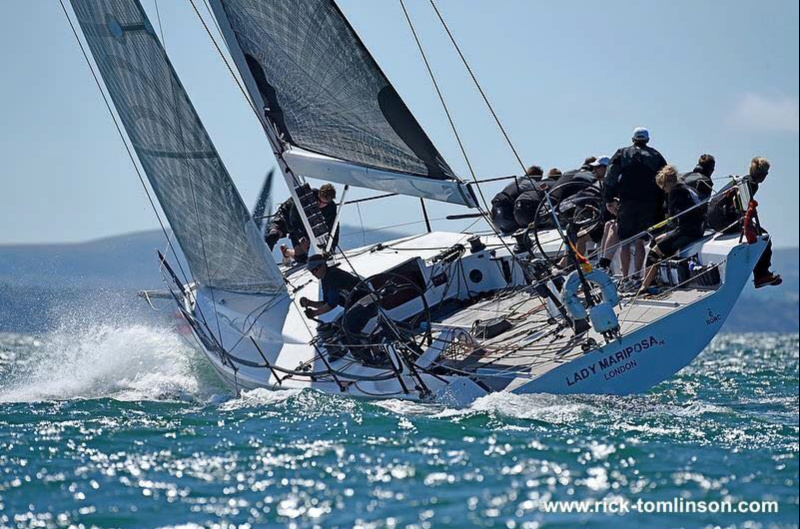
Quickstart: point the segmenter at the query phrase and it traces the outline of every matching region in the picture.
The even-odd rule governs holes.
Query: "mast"
[[[477,200],[471,188],[457,177],[409,109],[339,8],[334,0],[294,0],[290,3],[276,0],[208,0],[234,63],[243,81],[243,89],[260,121],[310,238],[322,249],[329,234],[326,226],[318,221],[305,179],[309,178],[477,208]],[[306,192],[306,209],[303,204],[302,190]]]
[[[272,187],[274,176],[274,169],[270,169],[266,174],[265,179],[253,210],[252,216],[257,227],[263,235],[265,221],[271,213],[272,207]]]
[[[266,135],[275,158],[289,190],[292,199],[297,209],[310,242],[309,249],[310,254],[316,253],[317,247],[327,243],[327,236],[315,238],[314,231],[296,189],[307,183],[303,177],[295,174],[284,159],[283,154],[289,150],[289,146],[280,140],[275,124],[267,116],[268,106],[262,97],[255,80],[248,66],[243,52],[234,33],[220,0],[208,0],[216,18],[229,52],[243,81],[252,106]]]

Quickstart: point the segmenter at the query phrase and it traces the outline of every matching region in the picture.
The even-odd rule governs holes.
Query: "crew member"
[[[517,228],[525,228],[535,221],[536,213],[542,200],[547,192],[555,187],[557,180],[548,177],[547,179],[540,179],[527,184],[515,200],[513,206],[513,215],[515,222]],[[549,226],[550,218],[545,219],[539,219],[540,224],[537,227]],[[550,174],[554,172],[551,168]]]
[[[709,200],[713,192],[713,184],[712,175],[715,169],[715,159],[713,155],[707,154],[703,154],[699,158],[696,166],[693,171],[683,174],[680,178],[681,181],[694,189],[698,194],[701,201],[705,202]]]
[[[704,231],[705,214],[699,206],[701,202],[697,192],[690,186],[679,181],[677,170],[674,166],[668,165],[661,169],[656,176],[656,183],[668,196],[668,214],[674,219],[674,228],[656,238],[655,245],[648,256],[648,269],[640,290],[640,294],[647,293],[657,273],[657,265],[660,260],[671,257],[690,244],[702,238]]]
[[[578,251],[585,254],[586,244],[590,241],[600,246],[601,251],[601,255],[605,255],[605,248],[617,244],[614,217],[607,208],[603,208],[597,214],[600,218],[599,223],[590,231],[585,236],[578,239],[577,245]],[[588,164],[593,180],[592,188],[598,190],[602,197],[602,186],[610,159],[608,156],[600,156]],[[590,199],[596,197],[595,190],[589,191],[584,189],[577,194],[578,197],[586,196]],[[575,180],[586,178],[580,173],[575,174]]]
[[[743,213],[738,205],[738,190],[735,186],[726,191],[724,190],[713,197],[709,204],[707,217],[709,226],[716,231],[724,233],[735,233],[742,230]],[[776,286],[782,284],[781,275],[771,272],[772,244],[770,240],[754,268],[754,284],[757,289],[767,286]],[[744,179],[748,187],[751,198],[755,196],[761,184],[765,181],[770,169],[770,163],[765,157],[754,157],[751,161],[748,174]],[[761,234],[767,233],[762,227]]]
[[[615,207],[611,208],[606,207],[602,214],[602,233],[599,243],[599,253],[598,268],[608,271],[611,267],[612,262],[618,248],[618,230],[616,214],[611,211],[618,209],[615,203]],[[609,156],[600,156],[596,161],[591,163],[594,175],[598,182],[602,195],[603,189],[603,184],[610,160]],[[593,241],[597,243],[597,230],[590,235]]]
[[[588,231],[581,230],[575,243],[577,251],[581,254],[585,254],[588,241],[604,246],[607,238],[606,232],[610,232],[610,228],[606,228],[607,223],[613,218],[611,214],[604,206],[602,202],[602,184],[610,160],[608,156],[586,158],[588,171],[578,170],[572,174],[569,182],[574,182],[576,191],[562,196],[562,201],[555,207],[567,215],[578,215],[595,220],[593,228]],[[555,195],[558,190],[558,185],[550,195]],[[586,182],[583,186],[576,185],[581,181]],[[568,176],[570,172],[563,174],[562,179]]]
[[[307,267],[314,277],[320,281],[322,295],[320,301],[314,301],[304,297],[300,297],[299,304],[305,309],[304,313],[307,318],[314,319],[328,313],[338,307],[345,308],[350,300],[349,307],[342,322],[343,327],[349,334],[361,334],[368,321],[377,314],[377,305],[372,294],[364,286],[358,287],[362,280],[357,276],[338,267],[328,265],[326,258],[316,253],[309,258]]]
[[[594,166],[591,165],[597,161],[596,156],[590,156],[585,159],[583,164],[580,168],[564,172],[564,173],[557,177],[551,193],[551,199],[555,201],[559,201],[570,197],[583,189],[581,185],[567,185],[573,182],[583,182],[594,183],[596,179],[594,175]]]
[[[299,211],[291,197],[281,204],[271,221],[265,237],[265,241],[271,251],[279,239],[289,236],[293,248],[289,248],[285,245],[280,246],[283,256],[287,261],[293,259],[298,263],[303,263],[307,260],[310,243]],[[324,184],[318,189],[313,190],[319,210],[330,233],[334,228],[337,210],[337,206],[335,202],[336,192],[335,187],[331,184]],[[332,248],[338,245],[339,231],[337,227]]]
[[[526,170],[526,175],[520,178],[516,178],[492,199],[491,221],[495,228],[500,232],[506,234],[516,231],[520,226],[515,219],[514,211],[515,207],[515,202],[523,193],[537,188],[537,183],[542,181],[543,173],[542,168],[536,165],[533,165]]]
[[[622,241],[636,237],[635,241],[627,241],[620,247],[620,257],[624,279],[638,276],[644,264],[645,252],[645,241],[642,236],[647,229],[663,220],[664,193],[655,181],[655,176],[666,164],[664,157],[655,149],[649,146],[650,136],[648,129],[637,127],[633,132],[632,145],[618,150],[612,157],[606,173],[604,193],[607,210],[617,216],[618,236]],[[635,249],[635,267],[632,275],[630,270],[632,245]]]
[[[548,171],[546,180],[550,180],[554,183],[558,181],[558,180],[563,174],[561,170],[557,168],[552,168]]]

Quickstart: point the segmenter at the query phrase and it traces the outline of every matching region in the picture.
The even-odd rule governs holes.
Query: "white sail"
[[[269,255],[259,232],[197,114],[138,0],[72,0],[72,5],[106,86],[133,146],[188,262],[194,277],[201,286],[234,291],[274,293],[286,290],[284,280],[273,258]]]

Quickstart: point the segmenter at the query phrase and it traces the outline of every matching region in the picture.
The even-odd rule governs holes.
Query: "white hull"
[[[739,243],[738,238],[717,236],[686,250],[686,254],[698,253],[702,263],[719,263],[722,282],[717,289],[702,291],[675,291],[667,300],[624,300],[616,309],[621,325],[621,337],[605,344],[602,336],[588,332],[601,345],[587,353],[577,344],[557,345],[526,363],[511,356],[501,365],[494,360],[479,359],[468,374],[417,371],[416,376],[403,366],[398,373],[353,362],[332,361],[331,366],[338,376],[325,375],[328,368],[310,341],[316,336],[315,322],[306,321],[295,301],[302,296],[318,299],[319,285],[305,270],[289,275],[298,289],[288,297],[269,301],[254,296],[216,293],[214,307],[210,296],[201,291],[196,294],[198,308],[205,314],[219,313],[219,322],[208,317],[208,326],[229,353],[229,357],[197,342],[221,378],[235,390],[307,388],[358,397],[427,400],[462,405],[490,391],[508,391],[516,393],[553,393],[626,394],[642,392],[667,379],[691,362],[719,331],[750,276],[751,270],[764,248],[765,240],[753,244]],[[385,244],[386,249],[370,252],[365,248],[348,252],[348,261],[363,278],[390,269],[416,256],[426,261],[442,247],[466,238],[463,234],[435,233]],[[454,299],[483,288],[489,291],[505,286],[500,267],[487,253],[483,258],[465,254],[462,259],[471,270],[482,269],[482,285],[467,287],[468,277],[459,277],[452,295]],[[502,316],[502,308],[487,302],[456,313],[491,310]],[[284,370],[300,370],[304,364],[308,371],[325,374],[317,377],[288,376]],[[510,272],[514,284],[524,283],[521,271],[513,267]],[[496,256],[508,252],[498,244]],[[439,338],[446,341],[446,330],[440,330]],[[437,329],[448,329],[448,319]],[[522,301],[542,303],[529,297]],[[395,365],[404,366],[395,355]],[[487,238],[490,245],[498,239]],[[334,311],[327,320],[337,317]]]
[[[623,326],[621,338],[564,365],[554,369],[514,391],[518,393],[578,393],[623,395],[643,392],[674,375],[698,356],[721,329],[749,278],[753,267],[764,249],[765,242],[752,245],[743,244],[734,247],[728,255],[721,287],[713,293],[630,333]]]

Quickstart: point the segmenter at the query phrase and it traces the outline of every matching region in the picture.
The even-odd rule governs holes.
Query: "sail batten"
[[[297,0],[290,2],[267,0],[211,0],[212,7],[253,100],[263,108],[266,117],[277,130],[283,142],[294,148],[407,178],[431,180],[462,189],[457,194],[468,198],[457,202],[469,206],[474,205],[465,186],[456,176],[395,90],[333,0]],[[366,181],[342,182],[378,189]],[[440,199],[423,193],[423,197]],[[311,178],[315,175],[298,173]]]
[[[284,280],[275,262],[268,253],[258,230],[197,114],[138,0],[71,0],[77,18],[107,89],[134,149],[192,271],[194,277],[201,286],[239,292],[275,293],[285,290]]]

